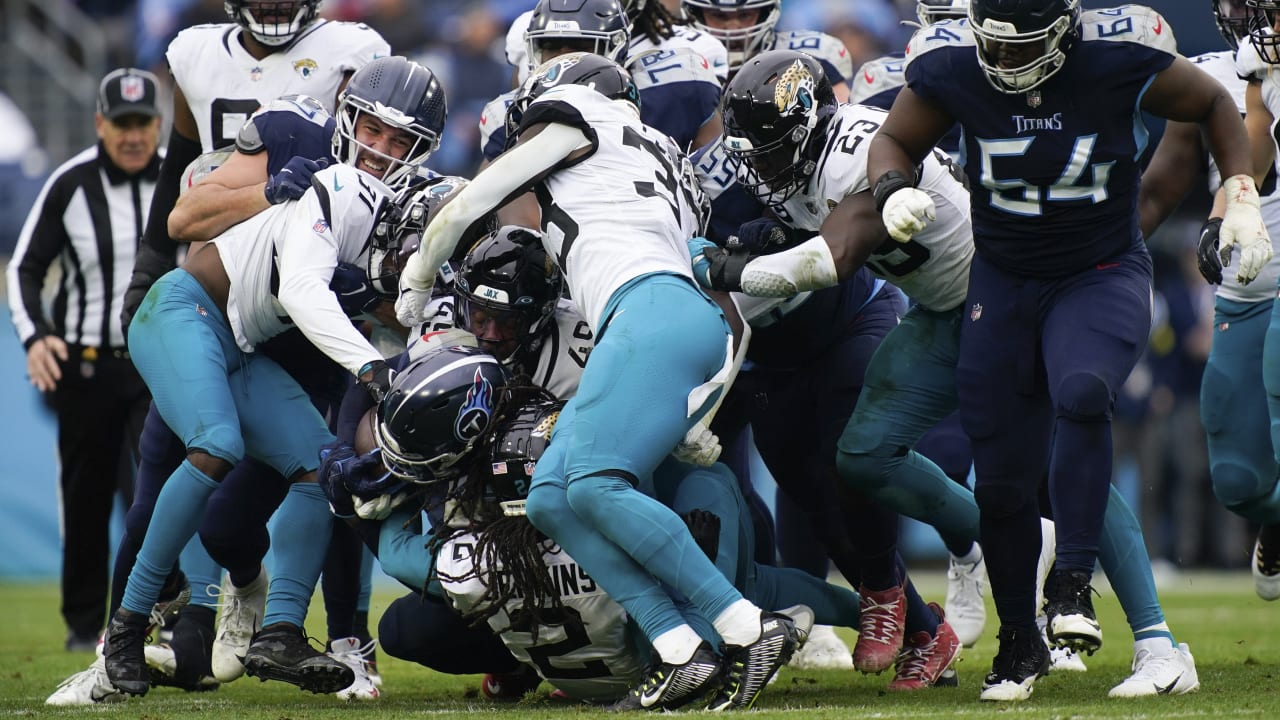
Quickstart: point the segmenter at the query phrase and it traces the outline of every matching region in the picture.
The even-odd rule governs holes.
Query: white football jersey
[[[623,609],[604,592],[569,555],[554,545],[542,555],[548,571],[559,590],[563,605],[558,624],[546,623],[557,611],[544,610],[544,624],[534,627],[530,618],[520,611],[523,599],[514,599],[487,622],[518,660],[536,669],[540,676],[575,700],[602,702],[620,699],[643,676],[647,653],[636,649],[645,645]],[[472,551],[477,540],[470,533],[450,538],[441,549],[436,560],[442,586],[457,610],[465,612],[478,606],[488,584],[504,580],[501,567],[478,568]],[[449,580],[444,576],[461,577],[474,572],[478,575],[459,582]]]
[[[632,36],[624,63],[630,70],[634,59],[655,50],[688,48],[705,59],[710,70],[722,85],[727,79],[728,58],[726,49],[719,40],[688,25],[673,26],[673,35],[656,45],[643,35]],[[506,34],[505,52],[508,63],[518,71],[518,83],[523,83],[530,71],[527,46],[524,36],[531,22],[533,10],[518,15]]]
[[[1217,287],[1216,294],[1229,300],[1249,303],[1258,302],[1274,298],[1276,285],[1280,278],[1280,230],[1280,193],[1274,187],[1270,193],[1261,196],[1260,211],[1271,236],[1276,253],[1254,281],[1247,285],[1242,285],[1237,281],[1235,272],[1223,272],[1223,282]],[[1200,55],[1190,59],[1200,68],[1212,76],[1230,92],[1241,114],[1245,113],[1245,92],[1248,82],[1241,79],[1237,71],[1236,57],[1229,50]],[[1270,104],[1280,99],[1276,91],[1277,80],[1263,80],[1264,99],[1268,98],[1267,87],[1271,85],[1270,100],[1266,100],[1274,116],[1280,119],[1280,105]],[[1221,176],[1213,157],[1208,155],[1209,192],[1216,193],[1221,184]],[[1253,57],[1258,58],[1251,43],[1244,43],[1252,52]],[[1271,66],[1264,66],[1263,77],[1272,75],[1264,70]],[[1273,137],[1277,125],[1273,122],[1272,129]]]
[[[230,23],[197,25],[183,30],[169,45],[166,56],[176,83],[181,88],[196,121],[202,148],[205,152],[232,144],[240,127],[259,106],[283,95],[302,94],[316,98],[328,112],[334,113],[337,94],[346,74],[374,59],[391,55],[390,47],[380,34],[364,24],[318,20],[299,33],[298,38],[285,49],[258,60],[248,53],[240,41],[240,26]]]
[[[860,67],[856,77],[850,78],[850,103],[861,103],[868,99],[886,92],[895,91],[906,85],[904,57],[889,55],[868,61]]]
[[[852,59],[842,40],[821,32],[804,30],[782,31],[775,30],[765,38],[760,51],[781,50],[790,50],[804,53],[818,60],[827,70],[828,79],[833,86],[843,83],[853,84],[852,76],[853,72]],[[833,78],[831,70],[836,73]]]
[[[669,137],[641,123],[633,104],[610,100],[587,86],[567,85],[550,88],[532,103],[522,118],[527,125],[551,121],[578,128],[593,141],[589,155],[552,173],[537,187],[542,209],[544,247],[560,266],[576,304],[593,331],[598,333],[603,311],[614,293],[633,278],[652,273],[669,273],[693,279],[686,242],[701,232],[707,200],[694,179],[691,163]]]
[[[226,312],[240,349],[251,353],[256,345],[296,325],[319,350],[354,374],[366,363],[383,358],[347,318],[329,284],[338,261],[367,266],[369,241],[378,212],[393,193],[378,180],[346,164],[336,164],[315,173],[313,185],[301,199],[272,206],[213,239],[230,281]],[[277,299],[287,294],[298,299],[290,316]]]
[[[583,369],[594,345],[594,333],[569,299],[560,299],[551,322],[544,330],[535,366],[515,368],[520,372],[526,373],[534,384],[547,390],[558,399],[567,400],[575,396]],[[424,310],[427,319],[411,333],[408,344],[410,359],[415,360],[429,349],[428,345],[418,341],[426,334],[455,328],[455,302],[452,294],[433,299]]]
[[[940,150],[926,156],[918,188],[931,196],[937,208],[937,217],[905,244],[888,239],[865,264],[877,275],[894,284],[920,305],[935,311],[946,311],[963,302],[967,292],[969,269],[974,249],[970,219],[970,200],[957,170]],[[843,104],[829,122],[826,141],[815,172],[805,190],[788,199],[781,208],[774,209],[780,218],[795,228],[817,231],[835,206],[848,195],[871,189],[867,174],[867,148],[888,113],[875,107]]]

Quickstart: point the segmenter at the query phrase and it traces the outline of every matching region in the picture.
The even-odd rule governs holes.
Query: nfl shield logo
[[[122,99],[128,102],[137,102],[143,99],[145,95],[145,84],[143,78],[136,76],[125,76],[121,78],[121,91]]]
[[[318,234],[321,234],[325,232],[329,229],[329,223],[322,218],[316,221],[313,225],[313,231]]]
[[[1032,90],[1027,93],[1026,101],[1029,107],[1036,108],[1040,106],[1042,102],[1042,98],[1040,92],[1037,90]]]
[[[250,70],[250,77],[251,81],[256,82],[261,81],[263,74],[263,69],[259,66],[260,67],[255,67]]]
[[[977,321],[981,316],[983,311],[983,307],[979,302],[973,305],[970,313],[971,321]]]

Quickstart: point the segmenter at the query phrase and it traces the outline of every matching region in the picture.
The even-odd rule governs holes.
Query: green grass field
[[[1038,682],[1032,701],[1014,706],[995,706],[977,701],[979,684],[995,650],[993,624],[977,647],[965,651],[959,665],[960,687],[903,695],[883,691],[891,676],[866,676],[853,672],[806,672],[784,669],[776,683],[763,693],[751,717],[821,718],[882,717],[932,718],[959,717],[1074,718],[1243,716],[1280,717],[1280,626],[1274,621],[1280,605],[1265,603],[1255,596],[1247,573],[1183,575],[1161,593],[1171,626],[1196,657],[1202,689],[1195,695],[1123,701],[1107,699],[1107,690],[1127,675],[1132,651],[1131,636],[1110,590],[1104,586],[1095,601],[1105,632],[1105,647],[1088,661],[1088,674],[1055,674]],[[0,604],[7,622],[0,639],[0,716],[168,719],[173,718],[234,718],[238,720],[296,720],[347,717],[354,713],[374,719],[412,716],[457,717],[479,713],[509,718],[579,718],[600,715],[599,709],[556,704],[546,699],[547,686],[515,705],[496,705],[478,694],[479,676],[445,676],[379,655],[385,683],[382,699],[355,707],[328,696],[313,696],[286,685],[245,678],[209,694],[187,694],[168,688],[155,689],[145,698],[91,708],[45,708],[43,700],[65,676],[85,668],[92,656],[65,652],[55,585],[0,584]],[[944,590],[939,571],[920,572],[922,594],[939,600]],[[376,592],[371,615],[376,618],[396,594],[389,588]],[[323,635],[322,610],[313,606],[312,636]]]

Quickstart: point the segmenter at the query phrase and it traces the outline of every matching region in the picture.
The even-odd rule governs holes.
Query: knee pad
[[[1084,422],[1101,422],[1110,418],[1113,395],[1111,388],[1099,375],[1087,372],[1076,372],[1064,377],[1057,389],[1056,402],[1058,412],[1061,416]]]
[[[1262,486],[1263,480],[1255,471],[1243,465],[1233,462],[1220,462],[1213,465],[1211,473],[1213,491],[1218,500],[1228,509],[1238,512],[1237,508],[1244,506],[1268,494]]]
[[[1028,496],[1026,492],[1014,486],[1005,484],[979,485],[974,491],[975,500],[982,513],[993,519],[1002,519],[1016,514],[1027,506],[1034,498]]]

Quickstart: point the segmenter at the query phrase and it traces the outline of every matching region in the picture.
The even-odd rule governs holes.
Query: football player
[[[691,701],[715,682],[719,665],[710,647],[683,620],[658,579],[685,597],[707,615],[728,647],[729,674],[711,707],[749,707],[769,677],[793,654],[798,638],[790,619],[762,612],[716,573],[675,513],[643,492],[655,468],[704,417],[733,375],[734,337],[719,306],[695,286],[685,261],[673,250],[702,224],[705,203],[688,163],[669,138],[640,123],[637,90],[629,74],[614,62],[593,54],[573,53],[548,62],[527,80],[511,111],[519,140],[439,211],[424,233],[422,248],[409,259],[397,311],[402,319],[420,320],[435,270],[471,225],[513,194],[536,189],[542,209],[544,246],[564,273],[571,293],[597,339],[577,394],[562,413],[556,441],[540,463],[527,506],[532,523],[560,543],[640,624],[663,660],[627,698],[639,708],[669,707]]]
[[[1201,126],[1225,179],[1225,218],[1221,238],[1224,249],[1239,246],[1238,280],[1250,283],[1272,255],[1239,117],[1227,90],[1178,54],[1164,18],[1142,5],[1091,11],[1082,17],[1078,0],[1037,0],[1014,6],[994,0],[972,0],[967,26],[923,28],[908,49],[907,82],[869,150],[868,173],[889,234],[904,247],[937,213],[929,196],[915,187],[915,165],[956,121],[962,126],[966,175],[970,182],[975,244],[957,365],[960,417],[973,446],[982,540],[1000,623],[1001,650],[984,685],[984,699],[1023,700],[1049,660],[1035,628],[1035,576],[1039,478],[1046,466],[1057,527],[1057,557],[1044,589],[1049,639],[1087,651],[1100,647],[1102,635],[1091,604],[1091,579],[1111,484],[1111,409],[1115,392],[1140,356],[1150,326],[1151,262],[1137,227],[1135,194],[1145,133],[1134,130],[1134,108]],[[1089,112],[1076,104],[1087,87]]]
[[[726,147],[735,149],[744,181],[783,210],[791,227],[821,234],[777,253],[752,257],[695,241],[695,276],[714,287],[765,296],[784,296],[834,283],[865,265],[884,277],[893,279],[917,301],[898,328],[889,334],[867,368],[866,388],[839,444],[841,474],[893,508],[969,543],[978,535],[978,512],[972,493],[938,473],[922,470],[929,464],[910,449],[924,431],[956,408],[956,363],[965,289],[973,251],[968,197],[946,154],[938,151],[923,157],[918,185],[943,212],[907,244],[889,241],[874,205],[863,159],[887,114],[869,106],[835,106],[831,101],[805,102],[804,94],[825,98],[820,65],[797,53],[772,53],[750,62],[726,91]],[[1175,683],[1180,693],[1197,687],[1190,651],[1174,644],[1158,604],[1148,568],[1133,567],[1133,547],[1143,548],[1139,524],[1114,490],[1107,506],[1101,560],[1114,582],[1135,633],[1135,656],[1176,660],[1155,665],[1172,673],[1161,687]],[[772,99],[781,91],[794,99],[789,109],[780,113]],[[793,133],[796,126],[816,128],[811,133]]]
[[[161,414],[188,447],[187,458],[161,490],[155,515],[108,633],[106,665],[113,684],[125,693],[144,694],[149,686],[143,655],[146,618],[137,609],[148,607],[179,550],[194,533],[209,495],[247,451],[294,481],[279,513],[291,519],[276,540],[279,593],[269,594],[263,627],[245,661],[251,671],[333,693],[352,684],[352,672],[344,665],[310,649],[300,629],[322,557],[309,551],[316,536],[327,536],[330,519],[314,480],[315,450],[331,438],[321,417],[277,364],[252,350],[295,324],[315,345],[356,376],[373,393],[385,392],[389,373],[381,357],[351,325],[327,283],[339,261],[367,267],[370,281],[385,294],[395,286],[399,237],[373,232],[394,191],[404,189],[437,144],[444,117],[444,95],[431,71],[399,57],[383,59],[354,76],[340,103],[334,155],[344,162],[321,170],[300,201],[284,202],[235,226],[212,241],[151,291],[133,353]],[[173,344],[174,332],[211,349],[185,362],[168,358],[183,343]],[[183,322],[166,298],[189,297],[199,319]],[[252,394],[254,406],[270,405],[271,428],[252,420],[265,415],[244,405]],[[205,387],[198,409],[188,403],[192,380]],[[174,383],[173,375],[181,365],[189,383]],[[281,413],[295,419],[280,425]]]

